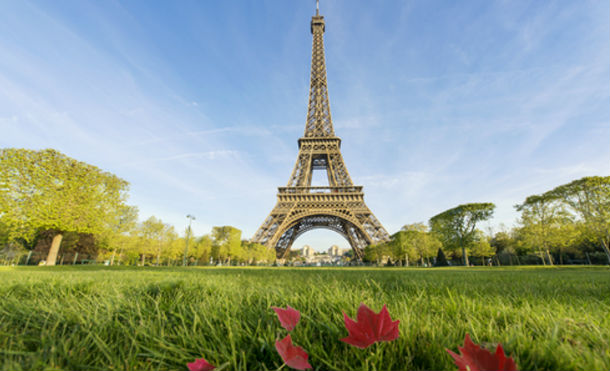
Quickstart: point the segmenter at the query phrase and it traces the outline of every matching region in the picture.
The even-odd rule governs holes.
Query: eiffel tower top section
[[[307,119],[304,135],[305,138],[320,137],[333,137],[335,136],[331,118],[325,61],[323,36],[325,29],[325,24],[324,17],[319,15],[319,6],[317,2],[316,11],[316,15],[312,17],[311,24],[311,32],[313,36],[311,71],[311,78],[309,100]]]

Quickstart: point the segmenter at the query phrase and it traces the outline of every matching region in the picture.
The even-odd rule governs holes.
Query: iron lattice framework
[[[298,140],[299,152],[295,166],[286,187],[279,187],[276,205],[251,240],[269,247],[275,247],[278,259],[286,257],[294,240],[303,233],[316,228],[326,228],[337,232],[348,240],[357,259],[362,259],[364,246],[375,244],[389,240],[389,235],[364,202],[364,195],[361,186],[354,186],[345,165],[340,151],[341,139],[335,136],[331,118],[326,75],[323,38],[325,27],[324,17],[317,14],[312,17],[311,30],[313,37],[310,92],[307,119],[304,136]],[[329,187],[311,186],[313,170],[326,170]]]

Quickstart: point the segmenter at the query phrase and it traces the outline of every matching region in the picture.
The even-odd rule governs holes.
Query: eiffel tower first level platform
[[[364,195],[362,187],[353,185],[340,151],[341,139],[335,136],[331,118],[327,85],[323,38],[325,27],[325,19],[317,13],[312,17],[311,26],[313,40],[309,104],[304,136],[298,140],[299,151],[294,169],[286,187],[278,187],[277,204],[255,234],[251,241],[275,248],[278,259],[286,258],[293,242],[302,234],[313,229],[324,228],[332,230],[342,235],[350,244],[357,259],[362,259],[364,246],[389,241],[389,235],[364,202]],[[326,170],[329,186],[325,187],[311,186],[313,170]]]

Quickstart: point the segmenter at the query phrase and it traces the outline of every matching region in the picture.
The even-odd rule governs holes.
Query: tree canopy
[[[471,203],[461,205],[445,211],[431,218],[429,223],[432,231],[442,241],[443,245],[451,249],[456,249],[461,248],[464,265],[468,266],[468,258],[466,249],[470,247],[477,237],[476,228],[477,223],[487,220],[492,217],[495,206],[493,203]]]
[[[525,239],[531,243],[533,248],[538,249],[543,263],[553,264],[549,249],[553,245],[557,243],[556,240],[560,235],[559,231],[561,227],[570,221],[570,217],[565,208],[558,198],[548,193],[541,195],[534,195],[527,197],[523,203],[515,206],[516,210],[522,212],[520,222],[522,228],[521,232]]]
[[[54,266],[63,232],[73,232],[99,234],[112,229],[117,224],[117,217],[125,206],[128,187],[127,182],[110,173],[93,166],[66,156],[55,150],[47,149],[41,151],[8,148],[0,150],[0,218],[9,231],[9,239],[21,238],[27,241],[32,239],[39,230],[55,230],[56,234],[46,263]]]
[[[603,249],[610,264],[610,177],[593,176],[591,177],[585,177],[557,187],[546,194],[547,196],[558,200],[572,210],[583,223],[581,225],[593,238],[597,240]]]

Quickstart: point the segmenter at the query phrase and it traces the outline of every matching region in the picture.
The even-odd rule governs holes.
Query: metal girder
[[[251,241],[275,248],[278,259],[286,257],[295,239],[305,232],[318,228],[330,229],[345,237],[350,244],[357,259],[362,259],[363,249],[368,245],[388,241],[390,236],[364,202],[364,196],[361,186],[354,186],[343,160],[340,149],[342,140],[335,135],[331,117],[326,75],[323,36],[325,29],[324,17],[317,14],[311,20],[311,31],[313,35],[311,78],[308,111],[304,136],[298,140],[299,151],[295,165],[286,187],[278,188],[277,203],[253,237]],[[327,171],[329,187],[311,187],[313,169],[323,169]]]

